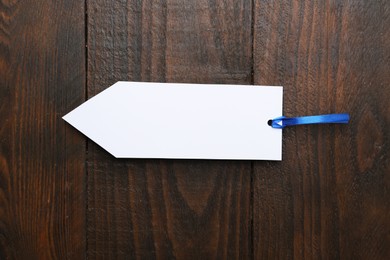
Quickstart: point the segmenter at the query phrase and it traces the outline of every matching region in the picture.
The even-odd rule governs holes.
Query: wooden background
[[[93,259],[97,258],[180,259],[390,259],[390,0],[293,0],[124,0],[66,1],[0,0],[0,259]],[[284,112],[286,116],[323,113],[348,112],[352,118],[349,125],[301,126],[283,130],[283,162],[247,161],[155,160],[116,159],[64,122],[61,117],[87,99],[119,80],[175,82],[284,85]]]

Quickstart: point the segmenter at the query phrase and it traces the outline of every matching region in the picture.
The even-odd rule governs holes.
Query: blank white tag
[[[164,158],[217,159],[272,160],[281,160],[282,148],[282,130],[272,128],[267,124],[268,120],[282,116],[282,87],[222,85],[125,82],[118,82],[112,86],[86,102],[62,118],[117,158]]]

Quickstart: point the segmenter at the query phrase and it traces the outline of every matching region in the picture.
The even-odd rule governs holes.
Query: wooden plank
[[[44,1],[37,3],[33,1],[3,1],[0,6],[0,170],[0,259],[81,259],[85,257],[85,216],[84,175],[85,141],[83,137],[63,121],[60,117],[85,100],[85,60],[84,5],[82,1]]]
[[[119,160],[114,158],[91,141],[88,148],[88,256],[92,258],[98,257],[165,258],[224,258],[228,256],[246,258],[250,255],[251,236],[250,221],[250,188],[251,162],[188,160]],[[91,97],[119,80],[206,83],[230,83],[251,84],[251,1],[189,1],[185,0],[135,1],[119,1],[99,0],[88,2],[88,92]]]
[[[388,104],[390,97],[390,2],[386,0],[372,1],[281,1],[255,0],[254,42],[255,84],[284,85],[284,112],[286,116],[341,112],[350,112],[352,119],[347,126],[302,126],[284,130],[283,163],[255,163],[254,168],[254,258],[309,259],[389,259],[390,204],[388,195],[390,162],[389,154],[390,138],[390,110]]]

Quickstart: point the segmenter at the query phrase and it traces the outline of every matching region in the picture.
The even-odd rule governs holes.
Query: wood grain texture
[[[389,200],[390,144],[390,26],[390,2],[386,0],[368,1],[320,0],[316,1],[254,0],[253,8],[251,1],[201,0],[153,0],[87,1],[88,20],[85,25],[84,1],[52,1],[40,2],[28,1],[0,1],[0,259],[168,258],[193,259],[225,258],[282,259],[390,259],[390,204]],[[283,162],[257,162],[205,160],[136,160],[116,159],[92,142],[85,143],[85,138],[60,118],[84,101],[86,92],[91,97],[119,80],[175,82],[251,84],[255,84],[284,85],[284,111],[286,116],[341,112],[349,112],[352,118],[349,125],[300,126],[284,130]],[[85,69],[85,39],[88,47],[87,73]]]
[[[255,84],[284,85],[284,112],[286,116],[326,113],[349,112],[352,118],[349,125],[301,126],[284,130],[283,163],[257,162],[254,166],[254,258],[309,259],[390,259],[390,229],[389,175],[390,169],[389,151],[390,147],[390,111],[389,107],[390,91],[390,2],[386,0],[372,1],[279,1],[255,0],[254,45],[254,58]]]
[[[187,259],[192,258],[200,259],[233,257],[238,258],[249,258],[251,250],[250,192],[251,162],[186,160],[117,160],[90,141],[88,147],[88,228],[87,233],[88,257],[139,258]],[[117,1],[99,0],[88,2],[88,93],[90,98],[119,80],[206,83],[230,83],[251,84],[251,1],[197,1],[177,0]]]
[[[60,117],[84,101],[85,71],[84,15],[84,4],[80,1],[0,1],[0,227],[0,259],[83,259],[85,255],[85,218],[84,173],[85,143],[84,138],[65,123]]]

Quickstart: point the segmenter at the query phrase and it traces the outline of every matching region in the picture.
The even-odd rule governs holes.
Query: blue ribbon
[[[288,126],[300,125],[311,124],[337,123],[341,123],[345,124],[349,122],[349,114],[327,114],[323,115],[307,116],[288,118],[283,116],[270,120],[272,122],[269,122],[270,126],[274,128],[282,129]]]

